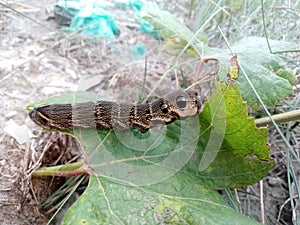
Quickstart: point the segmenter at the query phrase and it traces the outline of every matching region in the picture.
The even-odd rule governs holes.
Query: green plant
[[[79,224],[85,222],[92,223],[101,221],[107,224],[124,224],[157,223],[184,224],[254,224],[258,223],[232,210],[214,190],[224,188],[245,186],[256,182],[263,178],[268,171],[273,165],[273,161],[269,157],[269,148],[267,144],[267,128],[256,128],[254,118],[247,118],[247,108],[243,100],[248,102],[252,107],[267,104],[271,105],[293,92],[291,85],[295,80],[294,74],[287,70],[278,56],[269,53],[263,39],[254,37],[242,41],[232,47],[234,53],[238,55],[241,71],[239,78],[232,84],[227,83],[227,75],[230,68],[230,61],[231,55],[225,50],[208,48],[196,39],[197,35],[176,20],[168,12],[145,12],[143,18],[153,24],[159,34],[164,38],[168,39],[175,36],[179,38],[180,55],[189,50],[189,55],[194,55],[204,62],[214,59],[219,61],[220,69],[218,76],[219,81],[216,91],[205,106],[204,112],[198,117],[176,122],[167,126],[164,141],[150,150],[149,144],[142,147],[140,141],[135,145],[144,151],[136,151],[120,142],[120,138],[126,139],[131,132],[117,133],[110,130],[86,130],[70,131],[86,148],[84,154],[86,161],[83,168],[94,173],[91,177],[89,185],[85,192],[64,217],[63,224]],[[45,103],[53,103],[67,102],[71,103],[84,94],[76,94],[47,100],[33,104],[29,108]],[[186,158],[186,164],[177,168],[167,162],[168,157],[175,157],[171,160]],[[277,47],[285,49],[289,43],[269,41],[273,48]],[[148,134],[135,133],[138,140],[148,139]],[[203,51],[209,53],[204,55],[199,53]],[[174,165],[178,165],[177,161],[173,161]],[[193,125],[200,122],[200,126]],[[154,141],[159,137],[154,136]],[[89,99],[95,99],[92,95]],[[147,171],[143,169],[148,167]]]

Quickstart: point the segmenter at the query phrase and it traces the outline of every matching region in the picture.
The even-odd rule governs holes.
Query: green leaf
[[[156,223],[160,217],[175,224],[199,224],[198,221],[208,221],[204,224],[216,224],[216,220],[224,221],[223,225],[233,221],[237,221],[230,224],[241,224],[244,220],[250,222],[220,202],[220,198],[211,190],[215,188],[234,187],[252,184],[262,179],[273,165],[273,161],[269,157],[269,148],[267,144],[267,129],[255,127],[253,118],[247,118],[246,105],[243,103],[237,87],[233,85],[228,86],[221,83],[200,116],[192,117],[185,120],[177,121],[157,131],[153,131],[143,134],[135,130],[131,130],[119,132],[110,130],[74,130],[73,134],[85,149],[83,154],[85,166],[90,169],[92,174],[96,174],[100,183],[92,182],[79,202],[72,207],[64,220],[66,224],[76,223],[72,220],[77,217],[76,221],[93,223],[92,219],[103,222],[103,224],[119,224],[120,220],[131,223],[134,217],[136,222]],[[70,103],[77,102],[76,98],[65,96],[55,99],[59,102]],[[102,177],[112,177],[115,181],[105,179]],[[220,218],[215,215],[216,211],[221,213]],[[46,99],[39,104],[48,103]],[[130,218],[130,213],[136,216]],[[52,104],[53,99],[49,99]]]
[[[259,224],[259,223],[244,216],[227,206],[222,197],[216,192],[208,190],[206,187],[198,183],[196,178],[183,173],[179,173],[164,182],[149,186],[141,187],[127,185],[119,181],[115,181],[101,177],[92,176],[89,184],[83,195],[77,201],[68,211],[63,218],[62,225],[101,224],[133,224],[195,224],[218,225],[237,224]]]
[[[232,47],[233,51],[237,54],[239,63],[245,70],[251,82],[262,99],[265,104],[270,105],[274,105],[278,101],[289,95],[293,92],[292,84],[296,81],[295,75],[287,68],[283,60],[279,55],[270,53],[265,38],[253,37],[246,37]],[[243,100],[247,101],[249,105],[253,106],[258,103],[257,97],[252,90],[244,75],[240,69],[240,74],[239,78],[236,82],[242,94]],[[214,56],[220,60],[220,70],[217,79],[225,81],[227,80],[227,74],[230,63],[230,55],[225,55],[226,50],[220,51]],[[282,51],[290,48],[291,43],[280,41],[269,40],[271,46],[273,51]]]
[[[168,38],[174,35],[176,35],[180,37],[185,40],[189,40],[193,35],[193,34],[187,27],[182,25],[178,20],[174,19],[174,18],[169,12],[160,10],[145,10],[145,8],[142,12],[142,19],[143,19],[149,22],[153,25],[156,32],[163,38]]]
[[[269,154],[270,146],[267,145],[268,129],[264,128],[256,128],[254,122],[254,118],[247,118],[247,105],[243,102],[237,86],[232,84],[228,86],[224,83],[219,83],[216,91],[209,101],[205,106],[204,110],[200,116],[201,133],[197,149],[197,154],[189,162],[185,169],[190,173],[195,173],[195,175],[200,177],[202,183],[206,184],[213,188],[237,187],[250,185],[258,181],[264,177],[269,170],[273,167],[274,163]],[[200,173],[196,172],[199,167]]]
[[[156,32],[163,38],[167,40],[164,49],[168,52],[172,54],[177,54],[181,52],[185,47],[185,55],[190,56],[195,56],[199,55],[203,53],[208,54],[209,48],[202,42],[195,38],[194,33],[185,26],[172,15],[166,11],[158,10],[142,10],[142,18],[152,24]]]

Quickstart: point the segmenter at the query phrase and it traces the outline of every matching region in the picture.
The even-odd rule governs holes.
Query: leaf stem
[[[32,175],[34,177],[53,176],[69,177],[73,176],[77,176],[81,174],[89,174],[89,171],[83,166],[83,162],[74,162],[76,163],[71,163],[63,165],[48,167],[43,167],[38,170],[33,172]]]
[[[273,118],[267,117],[260,118],[255,120],[255,123],[257,127],[262,127],[264,126],[273,124],[272,119],[277,123],[280,123],[292,121],[299,119],[300,119],[300,110],[293,110],[293,111],[282,113],[276,115],[270,116]]]

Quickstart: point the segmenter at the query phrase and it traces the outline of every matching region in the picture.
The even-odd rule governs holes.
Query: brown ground
[[[141,90],[145,65],[144,59],[136,60],[129,57],[131,53],[126,50],[131,45],[140,41],[146,41],[147,49],[152,49],[148,54],[146,92],[150,91],[166,69],[168,65],[167,58],[156,50],[157,41],[150,36],[140,34],[135,23],[128,27],[126,22],[122,21],[123,29],[120,37],[111,41],[103,40],[98,43],[90,42],[75,34],[68,34],[64,37],[60,32],[59,27],[51,17],[53,17],[52,6],[55,1],[43,1],[14,2],[11,7],[25,14],[20,15],[6,8],[0,6],[0,85],[1,120],[0,125],[1,130],[9,128],[13,129],[18,138],[23,139],[18,141],[7,132],[1,132],[0,139],[0,159],[1,169],[0,192],[0,224],[45,224],[50,216],[41,209],[41,202],[62,180],[35,180],[31,182],[30,173],[42,164],[47,165],[65,163],[77,154],[79,148],[72,138],[59,134],[43,132],[29,119],[26,109],[28,104],[47,97],[67,92],[81,90],[91,90],[105,98],[113,100],[120,99],[134,101]],[[288,198],[285,162],[286,158],[283,154],[284,145],[276,142],[273,155],[277,158],[277,165],[264,180],[264,184],[266,216],[269,224],[274,224],[280,208]],[[259,199],[254,197],[251,200],[248,194],[244,202],[249,213],[260,219]],[[158,95],[166,89],[176,89],[176,82],[173,76],[159,86]],[[283,208],[281,218],[290,225],[292,216],[288,202]],[[258,194],[259,190],[255,185],[246,189]],[[45,25],[37,24],[29,20],[24,15]],[[193,73],[195,68],[191,67],[186,73]],[[18,124],[15,128],[11,124],[10,119]],[[271,138],[271,142],[278,139]],[[128,64],[133,61],[137,64]],[[278,135],[274,131],[273,136]]]

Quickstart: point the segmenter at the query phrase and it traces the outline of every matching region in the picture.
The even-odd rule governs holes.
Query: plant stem
[[[292,121],[299,119],[300,119],[300,110],[294,110],[292,111],[283,113],[275,115],[272,116],[272,118],[276,123],[280,123]],[[271,117],[265,117],[254,120],[257,127],[261,127],[273,124],[270,118]]]
[[[63,165],[48,167],[43,167],[38,170],[33,172],[32,175],[34,177],[53,176],[69,177],[73,176],[77,176],[81,174],[89,174],[89,171],[84,167],[82,162],[74,162],[76,163],[72,163]]]

